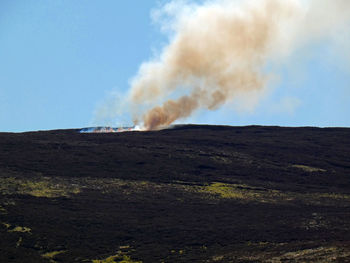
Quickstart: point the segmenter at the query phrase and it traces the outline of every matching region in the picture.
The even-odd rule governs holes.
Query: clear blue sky
[[[129,87],[129,81],[136,73],[141,62],[150,58],[155,50],[160,49],[167,39],[151,21],[150,11],[164,1],[150,0],[130,0],[126,1],[118,0],[0,0],[0,131],[22,131],[46,129],[60,129],[89,126],[96,106],[112,91],[125,92]],[[341,67],[335,63],[338,57],[324,56],[328,51],[326,46],[316,46],[304,56],[298,56],[290,62],[295,66],[285,65],[278,70],[281,74],[279,82],[270,93],[259,105],[253,113],[242,112],[227,108],[213,112],[200,112],[185,122],[233,125],[249,125],[254,124],[296,126],[350,126],[350,78],[345,66]]]

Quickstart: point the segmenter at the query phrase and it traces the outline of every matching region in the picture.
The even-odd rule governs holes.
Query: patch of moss
[[[265,262],[275,263],[280,262],[338,262],[342,261],[350,256],[350,253],[341,248],[335,247],[320,247],[318,248],[308,249],[290,252],[288,252],[280,256],[274,257],[267,260]]]
[[[23,240],[23,239],[21,236],[18,241],[16,243],[16,248],[18,248],[21,244]]]
[[[220,156],[214,156],[210,158],[217,162],[223,164],[228,164],[232,163],[232,159],[226,157]]]
[[[43,259],[44,258],[51,259],[58,255],[67,252],[64,250],[60,251],[53,251],[42,254]]]
[[[201,190],[202,193],[207,193],[218,196],[221,198],[229,199],[252,200],[264,200],[264,197],[263,199],[264,196],[266,200],[267,195],[265,192],[265,194],[260,192],[253,188],[245,185],[230,184],[220,183],[213,183],[211,184],[203,187]],[[271,191],[267,194],[273,195],[275,193]]]
[[[125,245],[123,246],[119,246],[120,249],[129,249],[131,247],[129,245]]]
[[[12,206],[16,205],[16,202],[15,201],[10,199],[11,200],[7,200],[3,202],[3,205],[8,206]]]
[[[12,229],[7,231],[10,232],[17,232],[26,233],[30,233],[31,231],[32,230],[28,227],[17,226]]]
[[[8,230],[8,232],[14,232],[27,233],[31,233],[31,229],[28,227],[17,226],[12,228],[13,229],[9,229],[11,228],[11,224],[3,222],[1,224],[5,226]]]
[[[29,181],[22,184],[22,186],[27,190],[27,194],[37,197],[46,197],[50,198],[62,196],[68,196],[71,194],[77,194],[81,191],[80,190],[76,188],[71,189],[63,185],[57,184],[52,184],[52,183],[48,181],[44,181],[34,182]]]
[[[78,194],[80,191],[79,187],[73,186],[63,180],[58,180],[54,178],[47,178],[41,177],[30,179],[32,180],[20,178],[11,177],[9,178],[0,178],[0,193],[9,195],[13,194],[32,195],[30,196],[53,198],[63,196],[69,197],[72,194]]]
[[[11,226],[11,224],[3,222],[2,225],[4,225],[8,230]]]
[[[296,168],[301,169],[307,172],[326,172],[326,170],[319,168],[303,165],[300,165],[296,164],[297,165],[292,165],[292,167]]]
[[[7,211],[4,207],[0,206],[0,213],[5,214],[7,213]]]
[[[349,206],[350,195],[333,193],[309,193],[283,192],[273,189],[259,188],[246,185],[236,184],[214,183],[206,186],[200,187],[198,192],[204,194],[204,198],[208,198],[209,193],[209,198],[228,199],[234,199],[243,202],[282,203],[288,204],[297,201],[308,204],[319,205],[323,206],[326,205],[336,205],[338,206],[342,204],[345,206]]]
[[[133,261],[130,257],[126,255],[122,255],[121,253],[116,254],[118,255],[111,256],[105,259],[99,260],[92,260],[92,263],[142,263],[142,261]]]
[[[53,259],[58,255],[66,252],[66,250],[62,250],[60,251],[53,251],[45,253],[41,255],[42,257],[49,260],[51,262],[49,263],[53,263],[57,262]]]
[[[331,193],[314,193],[316,194],[312,194],[316,197],[321,198],[338,199],[345,199],[350,200],[350,196],[345,194]]]
[[[221,261],[225,258],[224,257],[223,255],[216,255],[218,256],[213,256],[212,259],[215,263],[217,261]]]

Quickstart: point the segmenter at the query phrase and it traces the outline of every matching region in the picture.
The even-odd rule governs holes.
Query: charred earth
[[[253,126],[247,127],[205,126],[188,125],[160,131],[101,134],[82,134],[75,130],[63,130],[21,133],[0,133],[0,262],[150,262],[350,262],[350,129],[340,128],[290,128]]]

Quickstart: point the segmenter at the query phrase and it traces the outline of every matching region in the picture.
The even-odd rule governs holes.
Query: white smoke
[[[143,125],[147,130],[166,126],[179,119],[188,117],[199,109],[215,110],[223,105],[239,99],[242,103],[249,102],[254,106],[265,93],[274,73],[266,69],[268,65],[276,65],[287,62],[289,57],[298,49],[325,41],[335,41],[348,32],[350,17],[350,0],[249,0],[245,1],[221,0],[212,0],[199,3],[188,1],[172,1],[153,12],[153,16],[160,24],[163,31],[169,35],[169,42],[155,59],[142,63],[137,74],[132,80],[129,99],[135,124]]]

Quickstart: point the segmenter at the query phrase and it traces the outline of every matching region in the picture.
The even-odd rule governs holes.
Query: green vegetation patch
[[[16,243],[16,248],[17,248],[22,244],[23,238],[21,237],[19,237],[18,241]]]
[[[282,193],[276,190],[262,189],[246,185],[236,184],[230,184],[220,183],[216,182],[218,183],[213,183],[209,185],[202,187],[199,192],[210,194],[217,197],[227,199],[236,199],[246,201],[272,202],[277,201],[283,197]]]
[[[7,213],[7,210],[3,207],[0,205],[0,213],[5,214]]]
[[[31,228],[28,227],[16,226],[11,229],[11,225],[12,226],[10,223],[2,222],[0,223],[4,226],[5,226],[8,232],[14,232],[27,233],[31,233]]]
[[[11,226],[11,224],[3,222],[0,224],[4,225],[8,230]]]
[[[67,252],[64,250],[60,251],[53,251],[42,254],[43,259],[44,258],[51,259],[58,255]]]
[[[250,186],[242,184],[229,184],[216,182],[199,188],[198,192],[204,194],[205,198],[228,199],[234,199],[243,202],[252,202],[275,203],[286,203],[284,204],[292,203],[296,201],[304,203],[323,206],[324,205],[337,205],[350,206],[350,195],[333,193],[309,193],[283,192],[277,190]]]
[[[31,235],[31,228],[27,227],[20,226],[16,226],[12,227],[12,225],[10,223],[2,222],[0,224],[2,224],[5,228],[6,226],[7,232],[11,232],[26,233],[30,233]]]
[[[157,183],[145,181],[137,181],[106,178],[99,179],[91,178],[82,178],[79,184],[81,188],[97,189],[103,193],[110,193],[117,192],[126,195],[135,195],[139,196],[140,192],[155,195],[160,195],[169,191],[170,189],[178,192],[187,193],[200,194],[203,199],[211,199],[217,200],[232,199],[241,202],[277,203],[292,204],[296,201],[304,203],[323,206],[325,205],[350,206],[350,195],[334,193],[306,193],[281,191],[264,187],[258,187],[245,184],[233,184],[216,182],[202,186],[194,184],[192,185],[187,182],[175,181],[172,183]]]
[[[311,172],[309,173],[316,172],[326,172],[326,170],[324,169],[308,166],[304,165],[300,165],[296,164],[297,165],[292,165],[292,167],[300,169],[306,172]]]
[[[30,233],[31,231],[32,230],[28,227],[17,226],[12,229],[7,231],[10,232],[17,232],[26,233]]]
[[[105,259],[97,260],[99,259],[93,260],[92,259],[92,263],[142,263],[142,261],[135,261],[130,258],[130,256],[124,254],[120,251],[119,250],[118,254],[109,257]]]
[[[308,249],[290,252],[288,252],[280,256],[274,257],[267,260],[265,262],[273,263],[282,262],[318,262],[322,263],[335,262],[342,262],[350,256],[350,252],[338,247],[317,247],[319,248]]]
[[[61,254],[66,252],[66,250],[63,250],[59,251],[53,251],[45,253],[41,255],[43,258],[48,259],[51,263],[55,263],[56,261],[54,260],[57,255]]]
[[[70,183],[63,180],[58,180],[54,178],[36,177],[31,179],[27,179],[15,177],[8,178],[0,178],[0,193],[4,195],[20,194],[25,195],[29,195],[37,197],[42,197],[53,198],[63,196],[69,197],[72,194],[76,194],[80,192],[80,189],[76,186],[72,186]]]

